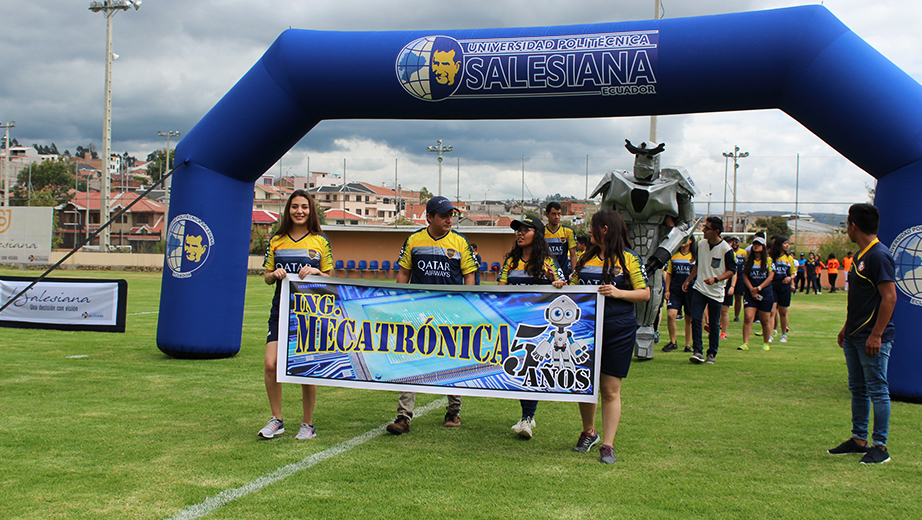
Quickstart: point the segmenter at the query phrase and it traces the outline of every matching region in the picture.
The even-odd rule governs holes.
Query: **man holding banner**
[[[452,230],[453,211],[457,211],[446,197],[436,196],[429,200],[426,207],[428,226],[410,235],[403,246],[398,263],[400,270],[396,277],[397,283],[404,283],[438,285],[474,285],[477,267],[470,244],[464,236]],[[395,421],[387,425],[386,429],[390,434],[398,435],[409,432],[417,395],[413,392],[401,392],[398,401],[398,414]],[[460,396],[449,395],[445,423],[445,427],[456,427],[461,425],[460,410],[462,401]]]

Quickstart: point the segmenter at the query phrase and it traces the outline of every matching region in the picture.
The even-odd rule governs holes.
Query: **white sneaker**
[[[532,435],[531,431],[535,426],[535,417],[530,417],[521,420],[516,426],[521,425],[516,433],[518,433],[520,438],[527,439],[531,439]]]
[[[284,425],[282,420],[272,416],[266,426],[259,430],[258,436],[263,438],[270,439],[277,435],[285,432]]]
[[[771,335],[768,340],[769,343],[773,342],[773,337],[775,336]]]
[[[295,439],[300,440],[304,440],[313,438],[317,436],[314,426],[306,423],[301,423],[300,428],[298,433],[295,437]]]
[[[787,342],[787,338],[786,334],[782,334],[781,339],[780,337],[780,341],[781,343],[785,343]]]

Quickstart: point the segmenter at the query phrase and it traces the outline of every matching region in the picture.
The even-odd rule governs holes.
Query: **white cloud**
[[[235,0],[147,0],[139,11],[120,13],[114,18],[114,48],[121,58],[115,62],[113,84],[113,150],[130,152],[142,158],[165,143],[156,134],[160,129],[188,132],[259,58],[280,33],[289,27],[319,30],[373,30],[448,29],[557,25],[644,19],[652,17],[652,2],[579,2],[471,0],[462,8],[407,9],[403,4],[362,0],[331,2],[278,1],[270,6]],[[523,154],[525,158],[526,197],[557,193],[582,196],[586,189],[586,155],[589,159],[589,190],[606,170],[630,168],[631,158],[623,148],[623,139],[648,140],[649,117],[615,119],[531,121],[323,121],[281,160],[284,172],[306,172],[309,155],[312,169],[340,172],[345,157],[348,177],[393,185],[395,158],[399,182],[405,186],[437,188],[437,160],[424,149],[440,138],[456,148],[443,162],[443,193],[453,197],[458,191],[458,162],[460,158],[460,197],[521,197]],[[60,149],[101,142],[105,18],[87,10],[88,2],[6,0],[0,30],[0,121],[17,120],[14,136],[25,144],[55,142]],[[868,197],[863,186],[873,180],[780,110],[756,112],[660,116],[658,139],[667,143],[664,164],[686,166],[704,193],[711,192],[711,203],[722,206],[725,162],[721,154],[738,145],[751,155],[740,161],[738,199],[743,202],[766,201],[785,203],[793,210],[797,153],[801,153],[799,195],[807,211],[843,210],[842,206],[809,203],[863,201]],[[922,79],[922,38],[918,3],[902,0],[872,4],[857,0],[826,0],[825,7],[916,80]],[[799,2],[779,0],[704,0],[697,2],[665,2],[666,18],[794,6]],[[763,210],[764,204],[743,207]]]

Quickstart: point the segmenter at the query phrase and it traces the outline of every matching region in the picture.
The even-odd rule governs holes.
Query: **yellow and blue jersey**
[[[460,285],[464,284],[464,275],[474,272],[478,270],[472,249],[466,237],[452,230],[442,237],[435,239],[429,233],[428,228],[424,228],[408,236],[400,253],[398,265],[411,271],[410,284]]]
[[[305,266],[317,268],[324,272],[334,269],[330,243],[327,237],[321,234],[308,234],[298,240],[294,240],[287,234],[283,236],[276,235],[271,238],[266,250],[264,261],[264,268],[268,271],[273,271],[279,268],[284,268],[287,273],[296,274]],[[281,284],[277,283],[272,305],[273,311],[277,313],[281,290]]]
[[[643,263],[635,252],[625,249],[624,254],[625,266],[621,266],[617,258],[612,258],[611,274],[612,278],[610,283],[623,290],[641,289],[649,287]],[[579,272],[574,272],[570,278],[570,285],[600,285],[605,284],[603,270],[604,261],[596,254],[585,263]],[[634,313],[634,303],[615,298],[605,298],[605,314],[606,318],[630,313]]]
[[[765,259],[758,261],[753,261],[750,271],[745,273],[753,286],[761,285],[768,277],[770,272],[773,261],[771,257],[767,257],[767,262]]]
[[[498,282],[504,282],[510,285],[530,285],[549,284],[554,280],[550,280],[543,276],[536,279],[531,274],[526,271],[527,262],[520,260],[513,267],[511,258],[505,260]],[[563,280],[564,276],[562,271],[556,261],[553,257],[547,257],[544,262],[543,271],[549,270],[555,274],[557,280]]]
[[[560,224],[555,232],[551,232],[549,228],[545,227],[545,240],[551,253],[557,261],[565,275],[569,276],[572,269],[570,262],[569,255],[570,250],[577,247],[576,237],[573,229]]]
[[[775,273],[775,277],[772,282],[781,285],[784,278],[794,276],[797,267],[796,262],[790,254],[786,253],[774,260],[773,267]]]
[[[324,272],[333,269],[333,264],[330,243],[327,237],[321,234],[309,234],[296,241],[286,234],[285,236],[274,235],[271,239],[265,252],[264,266],[267,271],[273,271],[281,267],[289,273],[297,273],[302,267],[307,266],[317,268]]]
[[[746,261],[748,254],[747,249],[742,248],[738,248],[734,253],[736,261],[736,271],[740,273]]]
[[[674,292],[676,287],[680,292],[682,286],[689,276],[694,265],[692,253],[690,249],[688,253],[676,252],[669,261],[666,267],[666,272],[671,275],[670,290]]]

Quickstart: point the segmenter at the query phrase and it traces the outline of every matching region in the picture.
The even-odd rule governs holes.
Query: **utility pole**
[[[431,146],[427,147],[427,151],[438,153],[439,173],[439,178],[438,191],[437,195],[442,196],[442,164],[443,156],[442,158],[443,153],[447,153],[453,150],[453,146],[447,146],[443,147],[443,144],[441,138],[437,142],[437,146]]]
[[[104,117],[102,167],[100,210],[100,225],[104,225],[109,219],[109,192],[110,188],[109,167],[111,148],[111,85],[112,63],[115,56],[112,51],[112,18],[117,11],[126,11],[132,7],[136,10],[140,9],[141,1],[133,0],[106,0],[91,2],[89,9],[93,12],[102,12],[106,17],[107,23],[106,61],[105,76]],[[110,243],[110,237],[109,228],[104,228],[100,234],[100,246],[103,251],[107,251]]]
[[[723,153],[724,157],[733,159],[734,163],[733,188],[732,215],[732,221],[733,223],[730,231],[735,232],[737,216],[737,171],[739,166],[738,159],[749,157],[749,152],[740,152],[740,147],[736,146],[734,148],[734,152],[730,153]]]

